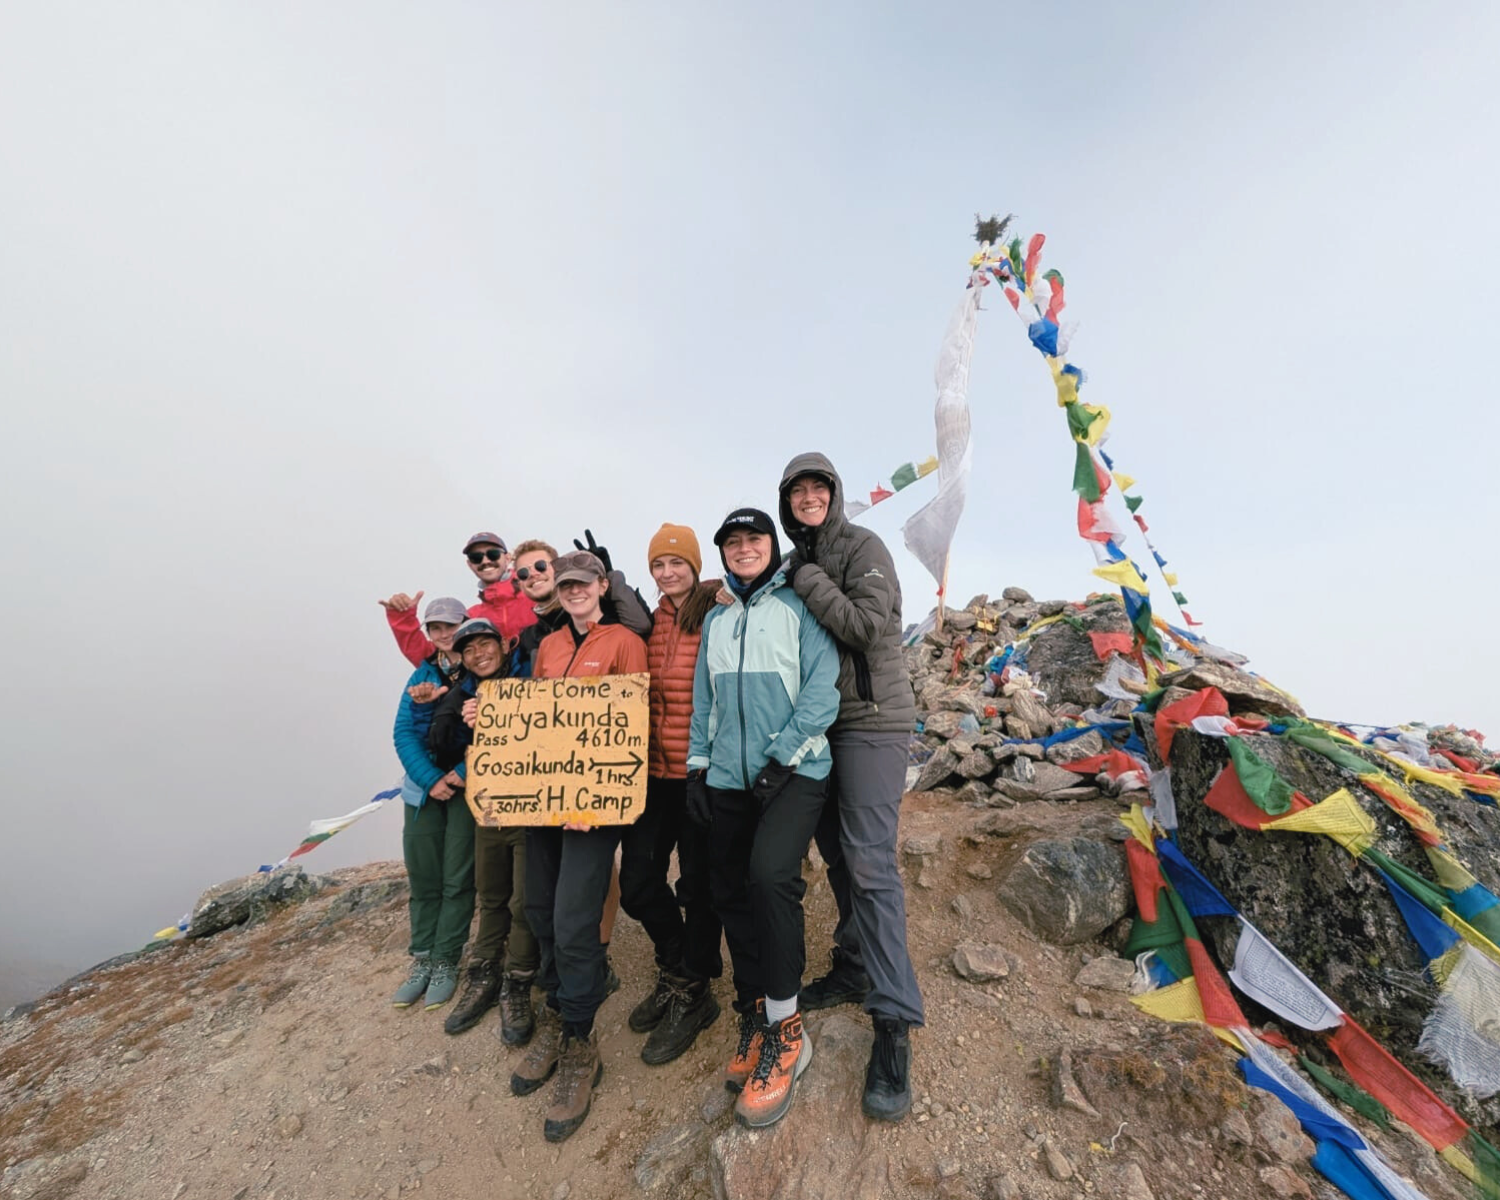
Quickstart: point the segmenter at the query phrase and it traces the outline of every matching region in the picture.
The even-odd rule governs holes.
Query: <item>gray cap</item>
[[[441,622],[458,625],[463,623],[468,617],[467,609],[463,602],[455,598],[441,597],[432,600],[427,604],[423,623]]]
[[[455,633],[453,644],[454,650],[461,653],[467,643],[481,637],[490,637],[504,645],[504,640],[492,622],[483,618],[476,618],[465,621]]]

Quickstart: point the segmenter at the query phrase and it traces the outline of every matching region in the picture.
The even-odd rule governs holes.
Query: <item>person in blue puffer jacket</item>
[[[473,819],[462,797],[462,774],[437,767],[429,750],[428,737],[437,702],[465,672],[452,641],[467,613],[461,600],[441,597],[428,603],[423,620],[435,651],[414,670],[401,697],[394,728],[394,744],[405,773],[401,786],[404,804],[403,851],[410,884],[409,904],[411,969],[391,1000],[400,1009],[424,1000],[424,1007],[436,1007],[447,1001],[456,989],[458,962],[473,914]],[[467,884],[445,887],[445,880],[461,881],[467,877]]]
[[[740,1092],[735,1112],[742,1124],[758,1128],[779,1121],[791,1104],[796,1081],[811,1059],[812,1043],[804,1036],[797,998],[805,959],[802,862],[824,807],[832,761],[825,731],[838,715],[838,653],[833,640],[784,581],[776,525],[764,511],[741,508],[729,514],[716,534],[732,603],[712,610],[704,624],[696,671],[687,763],[687,805],[692,819],[709,826],[712,893],[731,956],[741,1037],[724,1077],[727,1086]]]

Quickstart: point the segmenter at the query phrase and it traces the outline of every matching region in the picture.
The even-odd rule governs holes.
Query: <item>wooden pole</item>
[[[951,556],[951,551],[945,555],[943,574],[940,586],[936,615],[935,629],[939,634],[943,630],[946,606],[946,597],[948,585]]]

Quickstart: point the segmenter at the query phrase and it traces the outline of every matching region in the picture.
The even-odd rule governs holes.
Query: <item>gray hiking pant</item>
[[[825,861],[839,916],[833,939],[843,954],[866,970],[873,984],[863,1006],[868,1013],[924,1025],[923,1001],[908,953],[904,886],[898,870],[896,845],[899,808],[904,790],[910,737],[907,733],[834,732],[828,735],[833,759],[832,787],[814,839]]]

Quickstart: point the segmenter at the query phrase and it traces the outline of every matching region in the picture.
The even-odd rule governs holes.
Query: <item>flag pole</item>
[[[941,633],[943,629],[944,623],[951,554],[951,550],[944,556],[944,568],[939,590],[935,624],[936,632]]]

